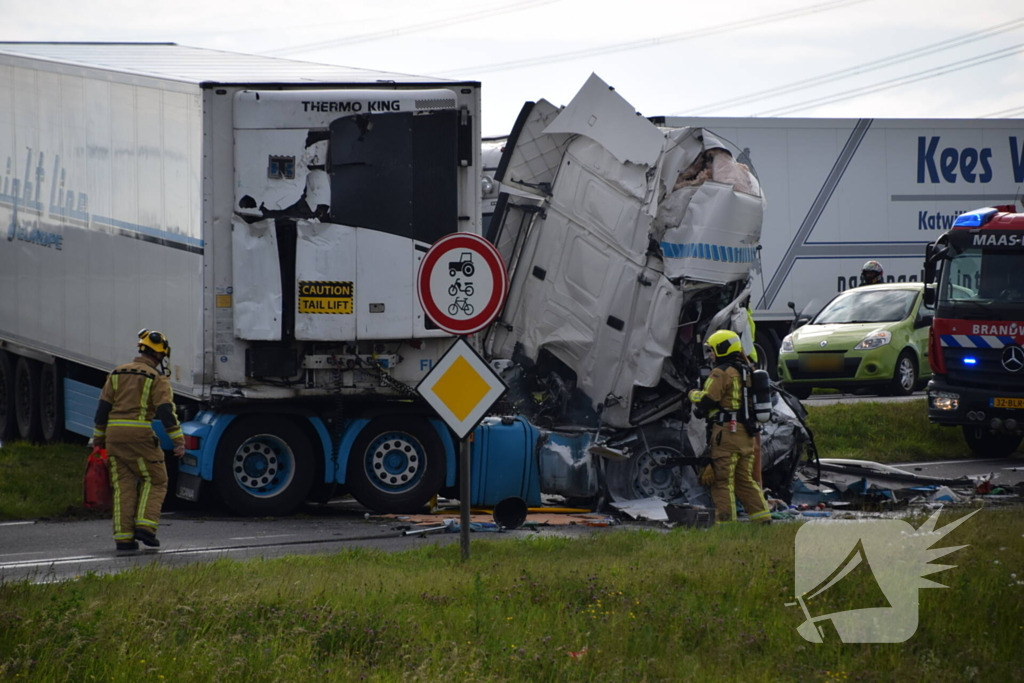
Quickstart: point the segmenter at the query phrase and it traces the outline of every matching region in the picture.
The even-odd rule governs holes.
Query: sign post
[[[470,553],[470,534],[472,431],[507,389],[500,378],[467,340],[468,336],[485,328],[496,318],[508,295],[508,279],[504,262],[495,247],[484,238],[470,233],[454,233],[439,240],[426,253],[421,263],[417,280],[417,293],[424,312],[438,327],[459,337],[417,387],[417,391],[460,438],[460,539],[462,560],[468,560]]]

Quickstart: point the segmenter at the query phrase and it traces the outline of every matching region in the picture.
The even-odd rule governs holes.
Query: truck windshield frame
[[[1021,267],[1024,260],[1024,251],[975,247],[959,248],[952,246],[953,255],[943,267],[939,288],[939,305],[943,307],[966,305],[974,309],[979,304],[991,304],[1024,306],[1024,278],[1021,274]]]

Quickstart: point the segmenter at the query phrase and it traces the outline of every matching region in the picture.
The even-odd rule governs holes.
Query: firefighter
[[[115,368],[106,378],[95,419],[93,446],[106,447],[109,455],[113,494],[113,530],[117,551],[138,550],[138,540],[153,548],[160,545],[156,535],[162,504],[166,495],[168,478],[163,453],[151,424],[154,417],[160,420],[167,435],[174,444],[174,455],[180,458],[184,453],[184,439],[174,406],[168,366],[171,349],[167,339],[162,333],[144,329],[138,333],[139,355],[132,362]]]
[[[715,366],[701,391],[694,389],[688,394],[698,415],[706,415],[713,425],[710,440],[712,462],[710,466],[713,478],[708,477],[716,512],[716,523],[736,521],[736,498],[741,502],[751,522],[770,523],[771,518],[761,490],[754,480],[754,438],[758,428],[753,413],[750,393],[752,369],[743,352],[740,336],[729,330],[718,330],[708,337],[704,345],[705,353]]]
[[[864,263],[860,278],[860,285],[867,285],[880,284],[884,283],[884,275],[882,266],[879,262],[871,260]]]

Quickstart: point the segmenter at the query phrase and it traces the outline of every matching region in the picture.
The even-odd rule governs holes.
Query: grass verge
[[[941,427],[928,422],[925,400],[894,403],[842,403],[823,406],[807,406],[811,426],[820,457],[862,459],[888,463],[968,458],[973,457],[959,428]]]
[[[49,518],[71,515],[78,517],[93,515],[82,507],[82,487],[88,452],[87,446],[79,444],[36,445],[25,442],[6,442],[0,450],[0,520]]]
[[[795,524],[759,529],[745,523],[708,531],[614,532],[576,540],[530,537],[502,542],[474,542],[473,562],[459,563],[457,546],[431,547],[399,554],[357,549],[335,555],[240,562],[224,560],[177,569],[155,564],[113,576],[87,575],[67,584],[0,584],[0,679],[44,681],[349,681],[663,681],[759,681],[1024,680],[1024,631],[1019,618],[1024,608],[1024,523],[1019,510],[984,510],[938,545],[971,545],[942,560],[957,567],[932,577],[950,589],[920,591],[920,627],[914,637],[902,644],[808,644],[795,632],[803,614],[783,604],[792,600]],[[940,526],[962,514],[945,514]],[[858,588],[846,592],[856,603]]]

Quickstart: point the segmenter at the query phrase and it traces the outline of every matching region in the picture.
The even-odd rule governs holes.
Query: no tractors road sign
[[[429,318],[440,328],[452,334],[467,335],[483,329],[496,318],[508,295],[508,279],[504,262],[496,248],[486,239],[471,233],[453,233],[439,240],[428,250],[421,263],[417,280],[417,288],[420,304]]]

